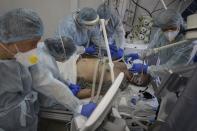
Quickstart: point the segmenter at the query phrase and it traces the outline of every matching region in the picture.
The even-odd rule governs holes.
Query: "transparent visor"
[[[99,15],[97,15],[96,19],[95,19],[91,21],[77,20],[77,17],[78,13],[73,13],[73,17],[76,22],[80,25],[87,26],[94,26],[98,24],[99,22]]]
[[[98,24],[99,20],[99,16],[97,14],[97,18],[95,20],[91,21],[86,21],[82,20],[81,19],[80,24],[87,26],[96,26],[94,25]]]
[[[64,52],[59,53],[62,55],[57,54],[55,57],[57,61],[64,61],[68,59],[66,53],[65,47],[63,41],[60,31],[61,27],[60,28],[60,23],[59,26],[58,32],[61,43],[62,47],[62,51]]]

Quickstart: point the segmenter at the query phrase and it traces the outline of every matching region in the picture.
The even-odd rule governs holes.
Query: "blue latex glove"
[[[94,45],[92,45],[86,48],[85,49],[85,53],[90,54],[94,54],[96,51],[96,46]]]
[[[194,63],[196,63],[197,61],[197,54],[196,54],[193,59]]]
[[[119,50],[115,52],[116,51],[111,51],[111,55],[113,60],[120,59],[122,57],[124,53],[123,49],[120,48]]]
[[[88,117],[90,116],[96,107],[96,104],[94,103],[88,103],[90,104],[83,105],[81,112],[81,115]]]
[[[146,73],[147,73],[148,67],[148,65],[144,65],[140,63],[136,63],[138,64],[133,64],[132,68],[131,68],[128,70],[136,73],[141,73],[142,71],[142,66],[143,68],[143,72]]]
[[[139,57],[138,53],[131,53],[131,54],[124,56],[126,57],[126,61],[128,64],[129,60],[135,61],[133,60],[139,59]]]
[[[80,90],[80,86],[76,84],[70,84],[69,87],[73,94],[74,95],[76,96]]]
[[[109,44],[110,52],[112,50],[113,51],[117,51],[118,49],[115,43],[111,43],[113,44]]]
[[[113,60],[118,59],[122,57],[124,53],[123,49],[119,48],[118,50],[115,44],[111,44],[113,45],[109,45],[110,49],[111,56]]]

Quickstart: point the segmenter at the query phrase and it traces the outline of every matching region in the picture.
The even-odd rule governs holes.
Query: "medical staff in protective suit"
[[[97,12],[99,16],[100,19],[104,19],[105,21],[105,25],[108,38],[111,54],[113,59],[118,59],[122,57],[124,52],[123,49],[123,45],[125,42],[125,32],[121,20],[115,12],[113,12],[111,8],[106,4],[103,4],[98,7]]]
[[[58,37],[61,36],[65,36],[69,38],[74,41],[74,42],[77,46],[77,50],[81,50],[79,51],[83,53],[93,54],[97,51],[96,47],[98,47],[100,43],[100,39],[98,34],[97,36],[96,30],[95,28],[99,21],[99,17],[94,9],[90,8],[84,8],[79,11],[72,14],[74,15],[64,18],[60,23],[57,30],[56,34]],[[81,51],[82,50],[84,51]]]
[[[0,128],[6,131],[37,131],[37,116],[38,112],[37,93],[32,89],[33,85],[31,74],[26,66],[35,64],[37,61],[36,56],[32,55],[35,53],[29,53],[29,50],[35,48],[37,43],[40,39],[43,34],[43,25],[41,20],[39,16],[33,11],[29,9],[15,9],[1,16],[0,21],[0,76],[1,74],[0,81]],[[29,61],[21,62],[22,55],[29,56]]]
[[[182,28],[183,30],[184,24],[183,26],[184,22],[183,19],[179,13],[174,10],[170,9],[167,10],[163,12],[156,18],[155,23],[160,29],[155,34],[153,39],[148,48],[150,49],[153,48],[157,48],[169,44],[180,41],[184,39],[184,37],[181,33]],[[157,66],[151,65],[151,66],[140,64],[134,64],[132,68],[129,70],[131,70],[138,73],[142,71],[142,67],[144,68],[143,71],[149,73],[153,76],[159,75],[162,71],[166,70],[173,66],[175,66],[181,64],[186,64],[187,62],[190,58],[190,54],[192,50],[193,46],[193,45],[189,43],[185,43],[181,45],[180,45],[160,51],[157,55],[158,57],[158,62],[161,64]],[[132,57],[136,59],[140,58],[140,55],[136,54],[130,54],[130,57]]]
[[[1,73],[0,82],[0,107],[0,128],[6,131],[10,131],[14,130],[19,131],[37,131],[37,116],[38,110],[37,99],[37,95],[36,90],[44,95],[56,100],[61,104],[62,101],[72,101],[69,99],[75,98],[71,91],[62,86],[56,88],[58,81],[53,79],[53,74],[47,73],[51,76],[47,76],[42,82],[38,88],[36,81],[35,76],[39,77],[36,73],[40,74],[42,72],[46,74],[47,70],[40,62],[39,53],[36,48],[38,43],[40,39],[43,34],[43,25],[41,20],[37,13],[29,9],[24,9],[20,8],[8,12],[1,17],[0,18],[0,75]],[[93,103],[87,105],[75,104],[78,110],[72,110],[76,113],[80,113],[87,116],[86,114],[91,112],[91,109],[95,108],[95,104],[91,104]],[[65,104],[64,106],[73,107],[71,102],[67,102],[72,105]],[[43,84],[53,84],[54,86],[49,85],[49,87],[41,85]],[[69,93],[71,97],[68,97],[64,95]],[[36,71],[40,71],[41,67],[44,69],[39,72],[33,72]],[[50,83],[47,81],[49,80],[53,81]],[[52,79],[45,79],[50,78]]]
[[[68,81],[63,79],[63,78],[60,74],[56,61],[63,62],[69,59],[72,54],[74,53],[75,49],[75,45],[71,39],[66,37],[63,37],[59,38],[52,38],[46,39],[44,43],[40,43],[37,48],[37,52],[39,52],[39,57],[40,61],[37,66],[32,67],[31,70],[32,76],[34,83],[34,88],[39,90],[43,95],[41,95],[41,106],[49,108],[66,108],[72,111],[76,114],[80,113],[83,115],[89,117],[96,105],[97,104],[92,103],[84,105],[77,97],[75,97],[80,90],[80,86],[75,84],[73,84]]]

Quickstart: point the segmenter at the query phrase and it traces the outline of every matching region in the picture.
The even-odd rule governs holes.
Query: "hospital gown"
[[[37,131],[37,120],[38,110],[37,93],[33,91],[32,86],[32,80],[31,75],[28,69],[19,63],[14,60],[0,60],[0,75],[1,73],[0,82],[0,128],[6,131]]]
[[[79,25],[72,16],[68,17],[67,17],[61,21],[56,33],[56,35],[57,37],[64,36],[68,37],[72,39],[76,45],[81,46],[88,47],[90,43],[90,42],[98,46],[99,46],[100,41],[100,37],[97,31],[96,32],[96,27],[92,28],[94,29],[88,30],[84,27]]]
[[[121,19],[113,12],[106,27],[107,34],[109,42],[109,43],[113,43],[111,42],[115,41],[117,47],[119,48],[123,48],[123,44],[125,43],[125,33]]]
[[[148,72],[149,73],[153,76],[155,76],[159,75],[164,71],[169,69],[173,66],[179,65],[182,64],[186,64],[189,59],[190,59],[190,55],[193,47],[193,44],[186,42],[187,43],[163,50],[156,54],[158,58],[160,65],[156,66],[153,65],[149,67]],[[166,38],[161,30],[158,30],[155,35],[152,41],[148,47],[149,48],[157,48],[163,46],[164,46],[170,42],[166,39]],[[177,42],[183,40],[184,37],[182,35],[178,35],[175,40],[174,42]]]
[[[55,60],[48,52],[48,51],[44,43],[40,43],[42,44],[38,44],[39,59],[40,59],[39,63],[31,68],[30,70],[32,74],[33,82],[34,89],[41,93],[41,94],[45,96],[45,99],[43,96],[40,98],[43,98],[41,102],[42,106],[47,107],[52,107],[57,105],[60,104],[64,107],[74,112],[75,114],[78,110],[78,108],[81,104],[81,103],[78,98],[75,97],[72,93],[68,87],[65,83],[64,79],[60,76],[60,73]]]

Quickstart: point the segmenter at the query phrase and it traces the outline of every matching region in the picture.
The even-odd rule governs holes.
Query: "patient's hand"
[[[93,90],[86,88],[88,89],[82,89],[78,92],[77,97],[80,99],[90,98],[91,96],[91,91]]]

